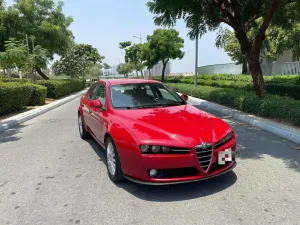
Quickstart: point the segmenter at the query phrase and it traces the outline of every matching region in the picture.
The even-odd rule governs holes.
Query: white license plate
[[[219,151],[218,156],[218,164],[221,165],[225,165],[226,162],[231,162],[232,160],[232,149],[230,148],[228,149],[227,149],[224,151]]]

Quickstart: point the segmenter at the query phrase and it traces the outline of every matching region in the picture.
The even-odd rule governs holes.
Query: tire
[[[86,139],[90,137],[90,135],[88,131],[86,131],[84,124],[84,122],[81,114],[79,111],[78,116],[78,127],[80,136],[82,139]]]
[[[117,149],[113,140],[111,137],[108,137],[105,144],[106,150],[106,164],[108,172],[108,175],[109,177],[114,183],[122,181],[124,179],[123,174],[121,167],[120,159],[118,153]]]

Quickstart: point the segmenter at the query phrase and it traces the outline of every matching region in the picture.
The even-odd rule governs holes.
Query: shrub
[[[0,111],[0,115],[4,115],[17,111],[21,110],[27,105],[30,103],[32,88],[28,85],[24,85],[20,83],[14,83],[10,82],[12,83],[0,83],[0,106],[1,104]]]
[[[62,80],[46,80],[38,81],[37,83],[46,87],[47,87],[47,97],[50,98],[59,99],[57,98],[63,97],[70,94],[81,90],[85,88],[85,81],[77,79],[66,79]]]
[[[0,115],[5,115],[14,112],[22,110],[25,106],[32,105],[32,106],[41,105],[45,104],[46,95],[48,90],[44,87],[39,85],[28,83],[8,82],[10,83],[0,83]]]
[[[252,77],[249,75],[241,75],[221,74],[201,74],[199,75],[198,76],[198,82],[199,80],[203,80],[228,81],[232,81],[245,82],[252,83]],[[265,83],[288,83],[296,85],[300,85],[300,76],[298,75],[275,75],[271,76],[264,76]],[[178,83],[193,83],[194,81],[194,76],[190,76],[186,77],[182,76],[169,76],[165,77],[165,82]],[[162,79],[161,78],[161,77],[153,77],[153,79],[158,80]]]
[[[25,82],[29,82],[31,80],[26,79],[14,78],[0,77],[0,82],[23,82],[21,83]]]
[[[267,118],[278,119],[286,121],[292,123],[293,125],[300,126],[300,101],[289,98],[276,95],[270,95],[266,97],[262,98],[257,97],[255,93],[246,91],[226,88],[219,88],[206,86],[195,88],[189,84],[167,84],[175,90],[179,92],[188,94],[192,96],[210,101],[236,109],[259,116]]]
[[[283,96],[287,96],[295,99],[300,100],[300,85],[296,85],[294,84],[297,80],[293,78],[294,83],[290,82],[281,83],[277,82],[277,83],[268,82],[267,81],[265,85],[268,93],[270,94]],[[202,79],[201,79],[198,79],[197,82],[200,85],[211,86],[215,87],[230,88],[243,90],[250,91],[254,92],[254,88],[252,82],[248,82],[237,80],[235,81],[227,79],[227,80]],[[169,77],[166,81],[166,83],[182,83],[193,84],[194,80],[190,78],[179,78]],[[278,80],[283,79],[289,80],[287,79],[289,78],[284,78],[279,76]],[[204,75],[199,75],[203,78],[204,78]],[[219,77],[223,77],[220,74]],[[212,77],[215,75],[211,75]],[[217,75],[214,76],[217,77]]]
[[[31,88],[31,96],[30,100],[29,105],[33,106],[44,105],[45,103],[46,98],[47,94],[47,88],[43,86],[34,84],[28,84]]]

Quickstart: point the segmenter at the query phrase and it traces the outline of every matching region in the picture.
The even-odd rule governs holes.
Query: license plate
[[[228,149],[227,149],[224,151],[220,151],[218,154],[218,164],[221,165],[225,165],[226,162],[231,162],[232,160],[232,149],[230,148]]]

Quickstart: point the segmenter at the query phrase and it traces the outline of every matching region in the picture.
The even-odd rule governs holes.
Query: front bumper
[[[144,181],[140,180],[124,175],[125,178],[131,181],[139,184],[148,185],[157,185],[155,186],[164,185],[170,185],[186,183],[196,182],[209,179],[222,175],[226,174],[226,173],[231,171],[235,168],[237,164],[236,161],[233,161],[230,165],[225,168],[222,172],[217,173],[213,173],[209,175],[201,177],[202,178],[196,177],[189,177],[188,179],[184,179],[178,180],[169,181],[170,179],[167,180],[163,179],[152,179],[152,181]]]
[[[235,156],[236,142],[233,140],[213,152],[210,164],[208,171],[204,171],[200,165],[197,156],[196,150],[192,149],[190,153],[186,154],[170,155],[142,155],[134,151],[120,151],[122,160],[122,168],[124,176],[129,180],[139,183],[144,184],[159,185],[174,184],[192,182],[208,179],[221,175],[233,169],[236,165]],[[219,152],[223,152],[231,147],[232,151],[232,160],[225,163],[225,165],[220,165],[218,161]],[[151,177],[148,172],[152,169],[156,169],[160,175],[155,177]],[[127,153],[123,155],[122,153]]]

